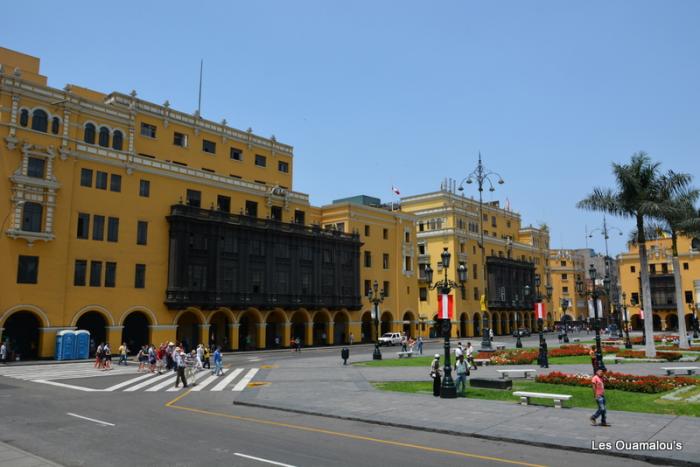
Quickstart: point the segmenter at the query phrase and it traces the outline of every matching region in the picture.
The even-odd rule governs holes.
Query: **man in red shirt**
[[[602,379],[603,370],[598,368],[591,381],[594,396],[598,406],[598,410],[590,418],[592,425],[596,427],[596,419],[601,415],[601,422],[599,426],[610,426],[606,420],[606,411],[604,389],[604,383]]]

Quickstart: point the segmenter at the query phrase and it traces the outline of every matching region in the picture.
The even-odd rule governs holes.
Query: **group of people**
[[[111,349],[108,343],[101,343],[97,348],[95,352],[95,357],[94,367],[103,370],[109,370],[113,369],[111,361]]]
[[[416,340],[409,336],[403,336],[401,342],[401,347],[403,352],[409,352],[407,351],[413,352],[416,347],[418,352],[421,356],[423,353],[423,347],[424,343],[422,337],[420,337]]]
[[[460,341],[455,349],[455,360],[454,369],[456,377],[455,382],[457,392],[463,396],[466,394],[466,382],[471,370],[477,370],[473,355],[473,348],[470,342],[467,342],[466,349]],[[430,375],[433,380],[433,396],[439,397],[440,393],[442,374],[442,369],[440,365],[440,355],[435,353],[430,369]]]

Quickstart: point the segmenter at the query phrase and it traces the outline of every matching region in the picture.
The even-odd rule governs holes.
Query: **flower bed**
[[[666,351],[681,350],[700,351],[700,346],[691,346],[687,349],[680,349],[678,345],[674,344],[675,345],[666,345],[656,346],[657,350],[668,350]]]
[[[603,378],[606,389],[616,389],[631,392],[656,393],[665,392],[679,387],[700,384],[700,380],[687,377],[667,377],[650,375],[646,376],[635,375],[611,372],[603,374]],[[535,380],[537,382],[551,384],[557,384],[573,386],[591,386],[591,376],[584,374],[571,374],[559,372],[552,372],[545,375],[538,375]]]
[[[633,359],[638,358],[643,359],[647,357],[644,351],[627,350],[616,353],[618,357],[629,358]],[[678,352],[667,352],[661,351],[656,353],[656,358],[663,359],[669,361],[677,361],[682,357],[682,353]]]
[[[654,335],[654,342],[659,343],[659,342],[663,342],[664,340],[671,341],[674,339],[678,339],[678,335],[670,335],[666,336]],[[636,337],[631,337],[630,340],[632,344],[636,344],[638,345],[643,343],[643,336],[634,336]]]
[[[490,359],[492,365],[521,365],[530,364],[538,358],[539,353],[539,349],[518,349],[514,350],[501,350],[489,353],[483,352],[478,353],[475,358],[480,359]],[[548,357],[588,356],[590,352],[590,348],[579,344],[563,345],[558,348],[554,348],[548,351]],[[617,353],[620,348],[609,346],[602,347],[603,353]]]

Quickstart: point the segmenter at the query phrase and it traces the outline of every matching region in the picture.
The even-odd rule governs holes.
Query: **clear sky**
[[[107,92],[136,90],[141,98],[159,103],[169,100],[175,109],[191,112],[197,108],[197,87],[200,58],[205,59],[202,116],[270,136],[295,147],[294,189],[310,194],[313,205],[327,204],[333,199],[362,193],[392,200],[392,183],[406,195],[438,190],[444,177],[461,180],[475,167],[479,150],[488,168],[501,174],[506,182],[486,199],[509,199],[513,209],[521,213],[524,224],[547,223],[551,228],[552,247],[586,247],[585,230],[602,225],[602,215],[578,211],[574,205],[596,185],[611,186],[611,161],[624,162],[637,150],[645,150],[665,168],[700,176],[700,0],[508,1],[277,1],[232,2],[193,1],[49,2],[12,2],[4,3],[0,45],[40,57],[51,86],[61,87],[69,82]],[[631,222],[612,218],[609,223],[626,231],[624,237],[612,235],[610,253],[622,251]],[[602,252],[604,239],[598,234],[587,243]],[[466,193],[477,195],[472,184]]]

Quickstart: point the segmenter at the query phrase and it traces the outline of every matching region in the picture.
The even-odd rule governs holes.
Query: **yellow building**
[[[457,270],[462,264],[467,270],[467,279],[462,290],[454,290],[455,311],[452,332],[454,336],[480,336],[484,328],[493,330],[496,335],[512,333],[517,326],[535,329],[534,300],[536,295],[535,274],[540,278],[540,293],[545,301],[547,278],[546,261],[549,244],[549,234],[547,228],[522,227],[520,214],[501,208],[498,202],[483,203],[484,257],[479,246],[481,226],[478,201],[455,194],[454,185],[450,180],[443,183],[440,191],[401,198],[401,210],[417,217],[417,227],[419,286],[419,319],[434,327],[430,331],[432,335],[440,335],[437,326],[437,292],[430,290],[425,280],[425,270],[428,265],[434,270],[434,282],[444,278],[440,255],[446,247],[452,256],[447,278],[457,282]],[[488,290],[487,290],[484,270],[488,271]]]
[[[285,346],[296,336],[307,345],[331,344],[360,339],[368,305],[361,289],[366,281],[379,280],[390,292],[382,307],[385,329],[401,329],[416,323],[415,230],[411,215],[348,203],[319,207],[310,206],[308,195],[293,190],[293,150],[292,146],[220,123],[137,98],[137,92],[104,94],[69,84],[63,90],[50,87],[39,69],[39,58],[0,48],[0,230],[0,255],[5,265],[0,274],[0,333],[22,357],[51,357],[57,329],[89,329],[95,342],[108,341],[114,346],[126,341],[134,352],[141,344],[178,340],[190,346],[203,341],[231,349]],[[321,227],[345,222],[341,233]],[[372,253],[372,267],[363,266],[364,252]],[[383,268],[383,254],[388,254],[389,268]]]
[[[646,242],[649,267],[653,315],[653,326],[655,330],[678,330],[678,317],[676,307],[676,291],[673,274],[671,238],[660,238]],[[692,317],[697,306],[700,306],[700,238],[678,237],[678,248],[682,288],[681,293],[687,330],[692,330]],[[640,278],[639,250],[637,245],[628,243],[628,251],[617,256],[621,289],[626,295],[628,306],[627,310],[631,324],[634,329],[642,329],[640,309],[643,305]]]
[[[588,320],[588,310],[585,297],[578,295],[576,287],[577,280],[586,281],[585,261],[583,255],[579,254],[574,250],[559,249],[550,251],[549,260],[549,269],[552,287],[552,307],[554,311],[554,321],[560,322],[564,319],[569,321],[584,322]]]

